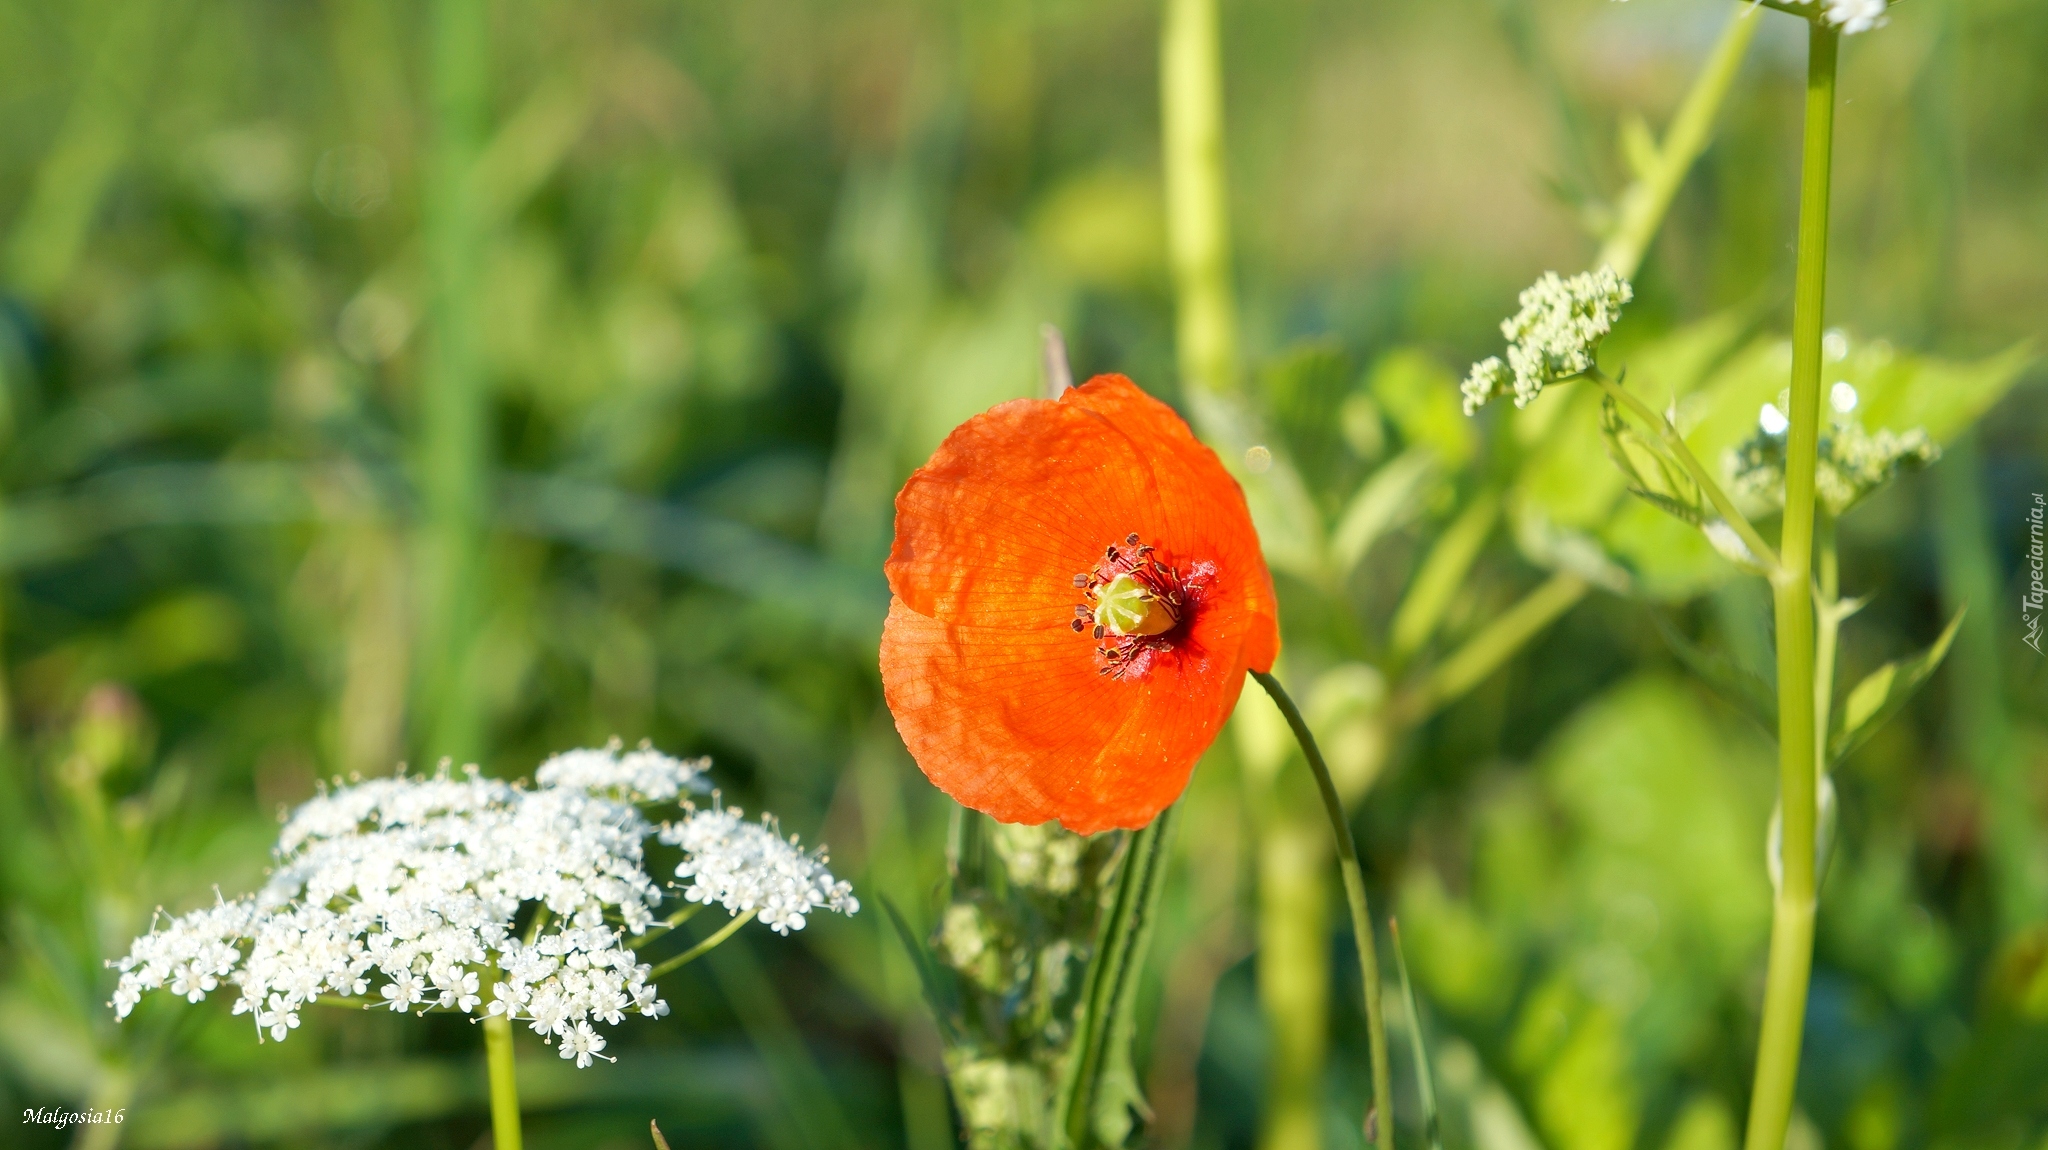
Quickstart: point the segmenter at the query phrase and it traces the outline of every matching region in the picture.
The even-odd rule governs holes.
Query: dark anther
[[[1086,625],[1083,619],[1077,618],[1071,622],[1072,630],[1078,633],[1082,631]]]
[[[1092,614],[1091,609],[1085,604],[1075,604],[1074,611],[1077,618],[1085,618]]]
[[[1073,586],[1078,589],[1086,588],[1090,582],[1090,576],[1084,573],[1074,575],[1072,582]]]
[[[1106,547],[1105,560],[1114,561],[1119,557],[1119,552],[1113,544]]]
[[[1093,637],[1097,639],[1104,638],[1106,631],[1106,627],[1101,624],[1097,624],[1093,630]]]
[[[1125,537],[1127,545],[1135,546],[1138,545],[1140,537],[1137,532],[1132,532]]]

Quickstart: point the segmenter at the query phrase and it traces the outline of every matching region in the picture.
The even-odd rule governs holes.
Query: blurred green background
[[[5,1115],[39,1105],[125,1106],[124,1145],[468,1148],[487,1136],[477,1034],[460,1021],[316,1011],[288,1043],[259,1045],[226,1003],[155,1002],[117,1028],[103,968],[150,919],[258,884],[279,811],[328,777],[460,756],[521,776],[550,751],[620,737],[714,757],[727,792],[831,847],[870,909],[783,940],[750,931],[663,986],[676,1014],[616,1032],[617,1064],[576,1072],[536,1045],[521,1077],[535,1147],[642,1147],[650,1117],[680,1146],[953,1146],[936,1032],[879,897],[929,928],[938,909],[948,810],[896,741],[875,671],[894,489],[959,419],[1042,386],[1039,325],[1064,329],[1077,375],[1118,370],[1178,402],[1159,159],[1157,9],[1131,0],[607,0],[84,0],[0,3],[0,897],[0,1145],[61,1146],[72,1138]],[[1735,6],[1706,0],[1228,1],[1222,9],[1230,186],[1248,397],[1306,487],[1318,530],[1340,535],[1371,479],[1395,495],[1335,566],[1277,558],[1294,680],[1358,797],[1376,908],[1401,915],[1450,1143],[1496,1150],[1732,1147],[1747,1087],[1769,906],[1762,851],[1774,784],[1768,735],[1686,666],[1768,667],[1768,596],[1710,555],[1609,517],[1620,485],[1593,435],[1546,455],[1507,417],[1458,418],[1454,383],[1537,272],[1582,268],[1624,182],[1630,117],[1662,125]],[[2026,347],[2048,310],[2048,8],[2031,0],[1912,0],[1844,49],[1830,306],[1854,373],[1915,372],[1924,396],[1955,396],[1942,463],[1898,482],[1843,524],[1844,593],[1876,596],[1844,633],[1842,690],[1971,608],[1945,665],[1907,709],[1839,767],[1840,841],[1824,891],[1797,1146],[2048,1148],[2048,666],[2019,640],[2026,507],[2048,487],[2048,377]],[[1315,810],[1247,714],[1196,774],[1138,1041],[1158,1145],[1248,1147],[1284,1096],[1311,1116],[1293,1145],[1359,1146],[1365,1055],[1333,879],[1288,880],[1286,816]],[[1646,264],[1614,353],[1665,370],[1672,390],[1767,397],[1788,312],[1803,44],[1792,20],[1769,19]],[[1415,723],[1377,721],[1409,667],[1429,667],[1547,576],[1544,567],[1620,575],[1559,609],[1510,662]],[[1290,896],[1310,927],[1308,1034],[1282,1034],[1260,1006],[1262,907]],[[1388,625],[1448,530],[1469,571],[1419,623]]]

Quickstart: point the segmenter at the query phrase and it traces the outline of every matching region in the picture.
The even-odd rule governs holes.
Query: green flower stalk
[[[1610,435],[1629,434],[1620,410],[1659,433],[1650,447],[1666,464],[1664,492],[1640,482],[1636,491],[1700,527],[1720,550],[1766,576],[1772,586],[1776,627],[1780,798],[1766,853],[1775,894],[1764,1008],[1745,1148],[1775,1150],[1783,1145],[1793,1107],[1812,954],[1827,746],[1823,740],[1838,626],[1857,605],[1838,602],[1832,519],[1904,467],[1930,461],[1936,453],[1924,432],[1868,434],[1849,417],[1857,402],[1853,388],[1837,387],[1830,398],[1836,415],[1824,439],[1821,383],[1832,134],[1839,37],[1883,24],[1883,0],[1831,0],[1822,4],[1763,1],[1809,19],[1809,49],[1794,301],[1791,385],[1781,404],[1762,410],[1758,435],[1734,452],[1729,467],[1739,489],[1780,502],[1784,511],[1777,548],[1767,545],[1725,489],[1696,459],[1673,423],[1596,366],[1597,349],[1630,292],[1608,269],[1564,279],[1550,274],[1522,295],[1522,312],[1502,326],[1511,343],[1506,362],[1493,358],[1476,365],[1465,386],[1468,412],[1496,397],[1511,396],[1522,406],[1547,385],[1584,377],[1608,393]],[[1815,587],[1816,535],[1823,560],[1820,588]],[[1816,595],[1827,613],[1816,630]]]
[[[1809,22],[1809,47],[1793,323],[1793,354],[1785,470],[1785,508],[1780,537],[1780,561],[1771,575],[1777,636],[1782,877],[1775,892],[1762,1028],[1745,1141],[1746,1150],[1775,1150],[1783,1144],[1793,1108],[1812,955],[1817,878],[1818,783],[1814,763],[1816,740],[1814,605],[1811,587],[1821,413],[1821,371],[1836,69],[1840,32],[1823,19]]]

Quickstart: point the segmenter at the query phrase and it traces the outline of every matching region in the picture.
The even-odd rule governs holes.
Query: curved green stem
[[[755,917],[756,911],[748,911],[732,918],[726,925],[688,950],[652,968],[647,977],[648,981],[652,981],[693,961],[716,947]]]
[[[1656,429],[1661,439],[1721,516],[1736,532],[1765,571],[1774,575],[1779,568],[1779,556],[1764,540],[1718,483],[1699,461],[1671,421],[1649,407],[1647,403],[1596,367],[1584,374],[1641,420]]]
[[[687,904],[667,918],[649,927],[649,929],[625,941],[623,945],[628,949],[635,949],[648,942],[658,939],[691,919],[708,904]]]
[[[1669,125],[1648,169],[1642,172],[1621,197],[1618,226],[1602,248],[1594,266],[1608,265],[1625,278],[1633,278],[1677,191],[1691,167],[1710,142],[1712,127],[1759,24],[1753,4],[1746,2],[1734,14]]]
[[[505,1015],[489,1015],[483,1021],[488,1071],[494,1150],[522,1150],[522,1134],[515,1071],[512,1024]]]
[[[1812,577],[1821,362],[1838,32],[1819,21],[1809,22],[1809,51],[1793,318],[1793,355],[1781,562],[1773,578],[1777,645],[1783,878],[1774,898],[1773,924],[1757,1064],[1745,1140],[1745,1150],[1780,1150],[1793,1110],[1812,956],[1816,887],[1817,782],[1815,769],[1815,637]]]
[[[1301,747],[1315,779],[1331,825],[1359,957],[1366,1011],[1371,1065],[1373,1110],[1377,1117],[1375,1143],[1380,1150],[1393,1150],[1393,1133],[1388,1062],[1377,952],[1358,851],[1340,796],[1313,735],[1297,706],[1275,677],[1267,672],[1250,672],[1281,711]]]

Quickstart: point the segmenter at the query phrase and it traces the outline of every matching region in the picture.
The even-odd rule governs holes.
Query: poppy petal
[[[1073,634],[951,625],[917,614],[898,598],[892,604],[881,651],[884,692],[906,746],[932,782],[963,804],[1006,822],[1040,823],[1056,818],[1076,833],[1142,826],[1180,794],[1199,755],[1213,740],[1242,688],[1243,662],[1231,652],[1192,649],[1168,654],[1142,679],[1120,680],[1096,674],[1092,659],[1076,659]]]
[[[1065,394],[1071,401],[1103,414],[1120,432],[1137,437],[1147,450],[1141,453],[1155,473],[1155,488],[1168,524],[1167,539],[1201,539],[1222,574],[1256,573],[1242,588],[1218,588],[1243,604],[1246,611],[1258,620],[1248,635],[1247,665],[1262,672],[1270,671],[1279,651],[1277,600],[1242,492],[1210,448],[1196,440],[1186,423],[1170,408],[1121,375],[1099,376]]]
[[[1157,534],[1162,526],[1150,474],[1137,450],[1102,417],[1077,406],[1023,399],[999,406],[960,425],[897,495],[897,529],[887,570],[892,590],[919,614],[967,625],[1065,629],[1080,598],[1071,579],[1101,561],[1105,547],[1130,533]]]

